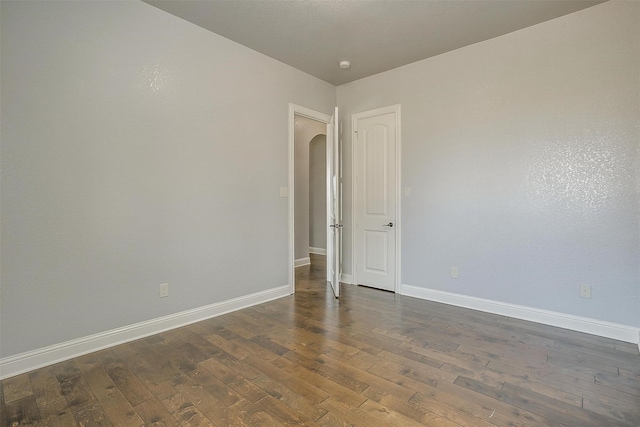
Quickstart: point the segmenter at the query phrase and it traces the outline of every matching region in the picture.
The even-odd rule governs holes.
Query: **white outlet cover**
[[[280,187],[280,197],[288,197],[289,193],[288,187]]]
[[[580,297],[590,299],[591,297],[591,286],[587,285],[580,285]]]
[[[167,283],[160,285],[160,295],[159,293],[160,298],[167,297],[169,293],[169,284]]]

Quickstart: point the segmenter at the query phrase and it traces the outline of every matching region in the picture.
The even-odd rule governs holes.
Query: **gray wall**
[[[295,115],[294,124],[294,190],[295,194],[294,203],[294,258],[297,260],[309,257],[310,227],[310,218],[309,187],[310,178],[309,173],[310,143],[313,138],[319,134],[326,133],[326,124],[304,117]]]
[[[140,2],[2,2],[1,16],[1,239],[0,358],[10,355],[287,284],[287,200],[278,196],[279,187],[287,186],[288,102],[330,114],[336,101],[335,87]],[[402,283],[640,326],[640,177],[639,142],[640,92],[639,3],[607,2],[584,11],[337,88],[345,138],[345,271],[350,273],[350,141],[351,113],[402,103],[403,182],[413,193],[403,201]],[[576,298],[580,282],[594,286],[592,300]],[[158,299],[158,284],[170,282],[170,297]],[[460,267],[460,279],[448,278],[451,265]]]
[[[326,250],[327,233],[326,178],[326,135],[318,135],[311,140],[309,148],[309,246],[315,248]]]
[[[402,187],[411,187],[411,197],[402,200],[402,283],[416,286],[555,311],[640,327],[640,39],[639,34],[640,2],[609,2],[545,23],[338,87],[338,101],[344,125],[345,200],[351,200],[351,114],[397,103],[402,105]],[[351,205],[345,204],[345,271],[351,273]],[[592,285],[592,299],[578,298],[579,284]],[[450,279],[450,266],[458,266],[460,278]]]
[[[330,114],[335,104],[335,87],[141,2],[2,2],[1,45],[2,126],[1,177],[1,353],[4,357],[146,320],[288,284],[288,199],[279,197],[279,188],[287,186],[288,102]],[[158,285],[168,281],[171,295],[158,299]]]

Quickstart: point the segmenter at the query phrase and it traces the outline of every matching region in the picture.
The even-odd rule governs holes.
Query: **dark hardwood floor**
[[[640,426],[640,356],[636,345],[533,323],[405,297],[368,288],[342,285],[342,299],[336,301],[325,284],[323,257],[314,257],[314,266],[298,268],[295,295],[173,330],[4,380],[0,387],[0,427],[24,425],[57,426],[270,426],[289,425],[352,426]]]

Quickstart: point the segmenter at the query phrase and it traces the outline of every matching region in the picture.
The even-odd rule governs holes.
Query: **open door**
[[[327,126],[327,187],[327,281],[331,286],[336,298],[338,298],[340,293],[341,257],[342,216],[341,207],[341,157],[339,140],[338,109],[336,106],[334,114]]]

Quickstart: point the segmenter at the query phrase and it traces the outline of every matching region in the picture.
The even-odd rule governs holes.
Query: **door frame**
[[[294,151],[295,145],[295,115],[301,116],[327,124],[330,122],[331,116],[296,104],[289,103],[288,120],[289,124],[288,141],[288,191],[289,195],[288,200],[288,275],[290,295],[295,293],[295,267],[294,263],[295,257],[295,227],[294,229],[295,207],[294,192],[295,181],[294,177],[295,157]]]
[[[352,173],[352,201],[352,240],[351,244],[353,280],[354,285],[358,285],[358,270],[356,266],[358,258],[358,242],[356,222],[359,218],[358,203],[357,180],[359,172],[357,168],[357,140],[354,136],[357,129],[357,120],[395,112],[396,137],[396,175],[396,195],[395,206],[396,210],[394,227],[396,227],[395,262],[394,293],[398,293],[400,288],[401,280],[401,229],[402,225],[401,216],[402,185],[401,180],[402,173],[401,168],[401,104],[396,104],[388,106],[379,108],[358,113],[352,114],[351,145],[352,151],[351,155],[352,159],[351,167]]]

